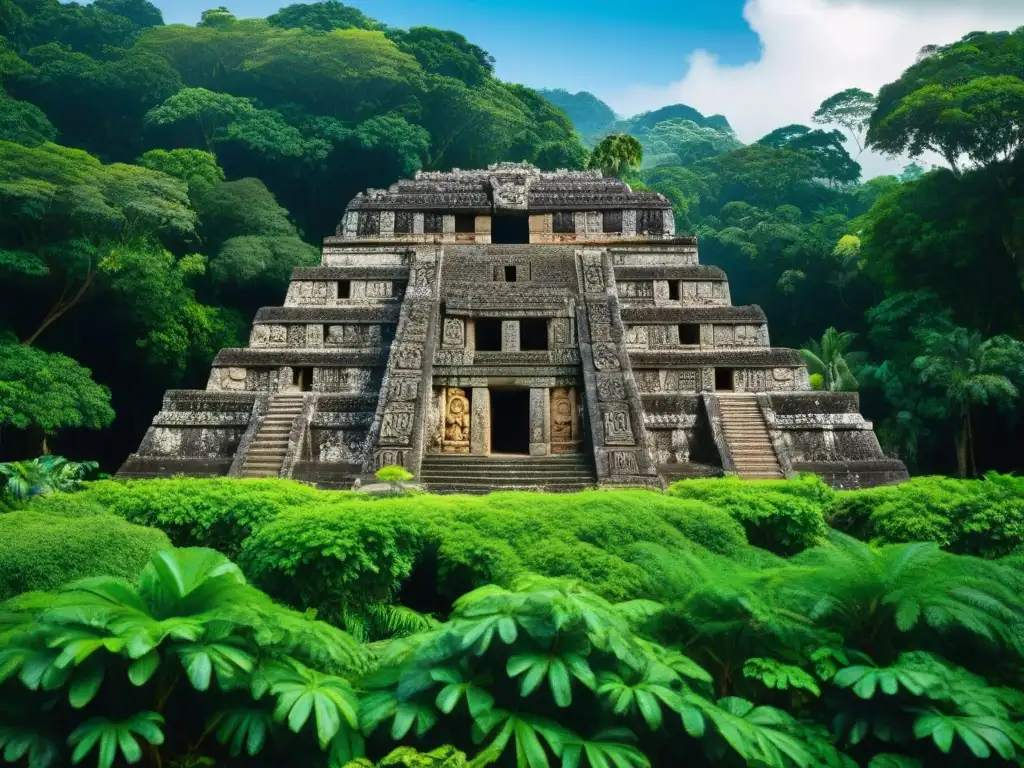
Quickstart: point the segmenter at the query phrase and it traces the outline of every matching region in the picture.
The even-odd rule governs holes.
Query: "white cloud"
[[[923,45],[949,43],[974,30],[1012,29],[1024,23],[1024,4],[1017,0],[809,0],[748,0],[743,15],[760,40],[762,51],[759,60],[739,66],[722,65],[707,49],[692,52],[684,78],[663,88],[639,85],[621,92],[601,95],[621,114],[632,114],[674,103],[685,103],[705,113],[726,115],[742,141],[753,142],[774,128],[793,123],[809,123],[811,115],[823,99],[845,88],[858,87],[872,92],[898,77],[914,60]],[[893,161],[867,151],[860,158],[865,178],[899,169],[906,161]]]

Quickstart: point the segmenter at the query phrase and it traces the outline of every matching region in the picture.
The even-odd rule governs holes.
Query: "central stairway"
[[[274,394],[260,428],[247,453],[241,477],[279,477],[287,452],[290,433],[295,420],[303,410],[303,395],[300,391]]]
[[[453,454],[427,454],[423,458],[419,480],[429,492],[480,494],[503,490],[540,490],[552,492],[570,492],[582,490],[595,485],[596,481],[592,456],[581,454],[565,454],[537,457],[502,455],[488,456],[476,456]]]
[[[783,475],[755,394],[718,394],[718,400],[720,407],[724,437],[729,447],[737,474],[744,479],[783,479]]]

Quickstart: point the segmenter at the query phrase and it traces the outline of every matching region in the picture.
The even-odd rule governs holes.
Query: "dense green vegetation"
[[[14,596],[4,606],[0,637],[0,734],[7,760],[44,768],[73,758],[104,767],[138,759],[145,765],[328,765],[398,765],[659,766],[676,764],[681,749],[693,765],[884,766],[1019,764],[1024,757],[1021,680],[1022,488],[1018,478],[992,475],[974,482],[931,477],[872,491],[835,492],[811,476],[792,481],[682,481],[667,492],[608,490],[562,495],[510,492],[479,497],[318,491],[286,480],[90,481],[78,492],[37,494],[24,509],[0,516],[0,586]]]
[[[1024,764],[1024,483],[1002,471],[1019,464],[1022,309],[1024,33],[974,33],[949,46],[931,48],[876,96],[851,87],[825,100],[808,125],[786,125],[743,147],[723,116],[706,117],[682,104],[623,120],[589,94],[540,93],[495,79],[490,55],[458,34],[430,28],[392,29],[337,1],[289,6],[262,21],[211,9],[197,26],[166,25],[148,0],[99,0],[86,6],[49,0],[0,0],[0,450],[11,459],[56,450],[112,468],[134,447],[168,385],[202,385],[213,352],[242,340],[254,309],[280,300],[292,267],[312,263],[350,195],[416,171],[526,159],[545,168],[595,166],[667,195],[683,230],[699,234],[703,260],[728,269],[735,301],[763,303],[777,344],[801,347],[816,387],[860,391],[887,447],[920,470],[957,472],[974,480],[923,476],[896,487],[837,493],[812,476],[781,482],[684,481],[666,490],[438,497],[404,491],[398,472],[390,495],[324,491],[283,480],[93,481],[98,466],[52,457],[0,464],[0,723],[0,757],[17,766],[316,766],[448,768],[491,765],[639,768],[654,765],[911,768],[935,765]],[[844,140],[890,153],[936,151],[949,166],[864,181]]]
[[[148,0],[103,0],[84,6],[49,0],[2,0],[0,8],[0,270],[7,299],[0,310],[0,450],[5,459],[38,454],[45,445],[77,457],[97,458],[111,471],[136,444],[167,385],[202,386],[215,350],[243,342],[254,310],[279,302],[292,266],[316,263],[318,241],[333,230],[345,201],[359,191],[423,169],[482,166],[498,160],[527,160],[545,168],[594,166],[666,194],[676,209],[677,229],[700,236],[702,260],[727,268],[736,303],[761,303],[770,319],[775,344],[806,349],[815,386],[858,390],[887,450],[918,470],[974,475],[1019,464],[1019,431],[1022,370],[1021,225],[1021,32],[974,33],[951,45],[929,47],[901,77],[874,95],[852,87],[825,100],[807,125],[786,125],[743,147],[725,118],[677,105],[622,119],[592,94],[532,90],[497,80],[491,55],[456,33],[431,28],[393,29],[337,1],[290,5],[266,19],[238,19],[224,9],[207,11],[198,26],[166,25]],[[913,162],[901,176],[865,180],[846,142],[887,153],[936,151],[949,165],[927,171]]]
[[[348,199],[369,186],[384,186],[421,168],[480,167],[499,160],[527,160],[545,168],[584,167],[588,156],[566,115],[529,89],[495,79],[491,56],[458,34],[431,28],[391,29],[338,2],[289,6],[267,19],[237,19],[225,10],[207,12],[199,26],[163,25],[160,14],[147,0],[101,0],[86,6],[49,0],[1,0],[0,5],[0,276],[6,296],[0,307],[0,445],[11,458],[38,454],[43,438],[67,429],[114,427],[100,438],[74,432],[57,450],[101,459],[111,470],[131,451],[168,385],[202,386],[211,357],[220,347],[243,344],[254,310],[280,301],[292,267],[318,261],[317,243],[333,230]]]

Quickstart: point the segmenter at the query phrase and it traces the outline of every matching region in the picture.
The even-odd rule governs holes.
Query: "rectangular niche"
[[[700,325],[695,323],[688,323],[678,325],[679,333],[679,343],[682,345],[700,345]]]
[[[337,299],[347,299],[351,298],[351,281],[347,280],[340,280],[337,284]]]
[[[502,351],[502,320],[494,318],[476,318],[474,324],[474,346],[477,351]]]
[[[520,351],[548,351],[548,323],[546,318],[525,318],[520,320]]]
[[[380,211],[363,211],[358,214],[357,232],[357,236],[362,238],[379,236],[380,232]]]
[[[504,282],[516,282],[516,265],[509,265],[503,267]]]
[[[664,215],[662,210],[641,209],[637,211],[637,233],[641,235],[662,235],[664,231]]]
[[[395,214],[395,225],[394,230],[395,234],[413,234],[413,213],[409,211],[397,211]]]
[[[459,214],[455,216],[455,232],[458,234],[471,234],[475,233],[475,215],[467,215]]]
[[[424,234],[441,234],[443,230],[443,215],[439,213],[424,213]]]
[[[680,282],[674,280],[668,282],[668,298],[672,301],[680,301],[681,297],[680,286]]]
[[[552,231],[558,234],[574,234],[576,230],[575,225],[575,216],[573,211],[560,211],[553,214]]]
[[[604,233],[621,233],[623,229],[623,221],[622,210],[616,211],[605,211],[603,215],[602,229]]]

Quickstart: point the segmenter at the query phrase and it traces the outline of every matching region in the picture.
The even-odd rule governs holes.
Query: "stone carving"
[[[604,442],[608,445],[631,445],[635,444],[628,407],[625,403],[620,405],[607,408],[603,412]]]
[[[418,347],[408,346],[403,346],[392,352],[396,359],[396,367],[403,369],[420,369],[422,366],[422,349]]]
[[[617,281],[617,291],[620,298],[631,299],[654,299],[654,283],[651,281]]]
[[[550,321],[551,335],[553,346],[560,347],[570,346],[573,342],[571,335],[571,326],[569,318],[554,318]]]
[[[520,351],[520,324],[518,320],[502,320],[502,329],[501,352],[516,352]]]
[[[572,443],[575,438],[573,430],[573,396],[570,389],[559,387],[551,390],[551,440],[553,452],[565,452],[564,444],[559,451],[555,450],[555,444],[563,444]]]
[[[603,324],[609,324],[611,320],[610,310],[606,302],[589,302],[587,306],[588,315],[591,326]]]
[[[599,293],[605,291],[605,285],[602,262],[600,254],[593,254],[585,252],[583,258],[583,267],[584,289],[587,293]]]
[[[613,373],[599,373],[596,374],[596,384],[599,400],[603,402],[621,400],[625,397],[624,385],[621,374],[617,372]]]
[[[634,451],[608,451],[608,466],[609,474],[614,475],[634,475],[639,473],[637,458]]]
[[[446,393],[447,399],[445,414],[443,451],[451,453],[469,453],[470,423],[470,413],[469,402],[463,389],[457,388],[449,388]]]
[[[432,286],[436,272],[436,267],[434,263],[430,262],[418,262],[413,268],[411,278],[410,285],[419,288]]]
[[[412,404],[393,404],[389,403],[383,415],[380,434],[381,443],[385,445],[409,445],[413,425],[414,413]]]
[[[620,369],[621,364],[614,344],[606,343],[595,343],[593,347],[594,363],[596,368],[599,370]]]
[[[415,401],[418,396],[419,390],[419,376],[400,375],[396,374],[391,377],[389,381],[389,400],[396,402],[405,401]]]
[[[463,320],[459,318],[446,318],[444,321],[442,339],[442,346],[446,348],[455,348],[460,349],[465,347],[465,324]]]

